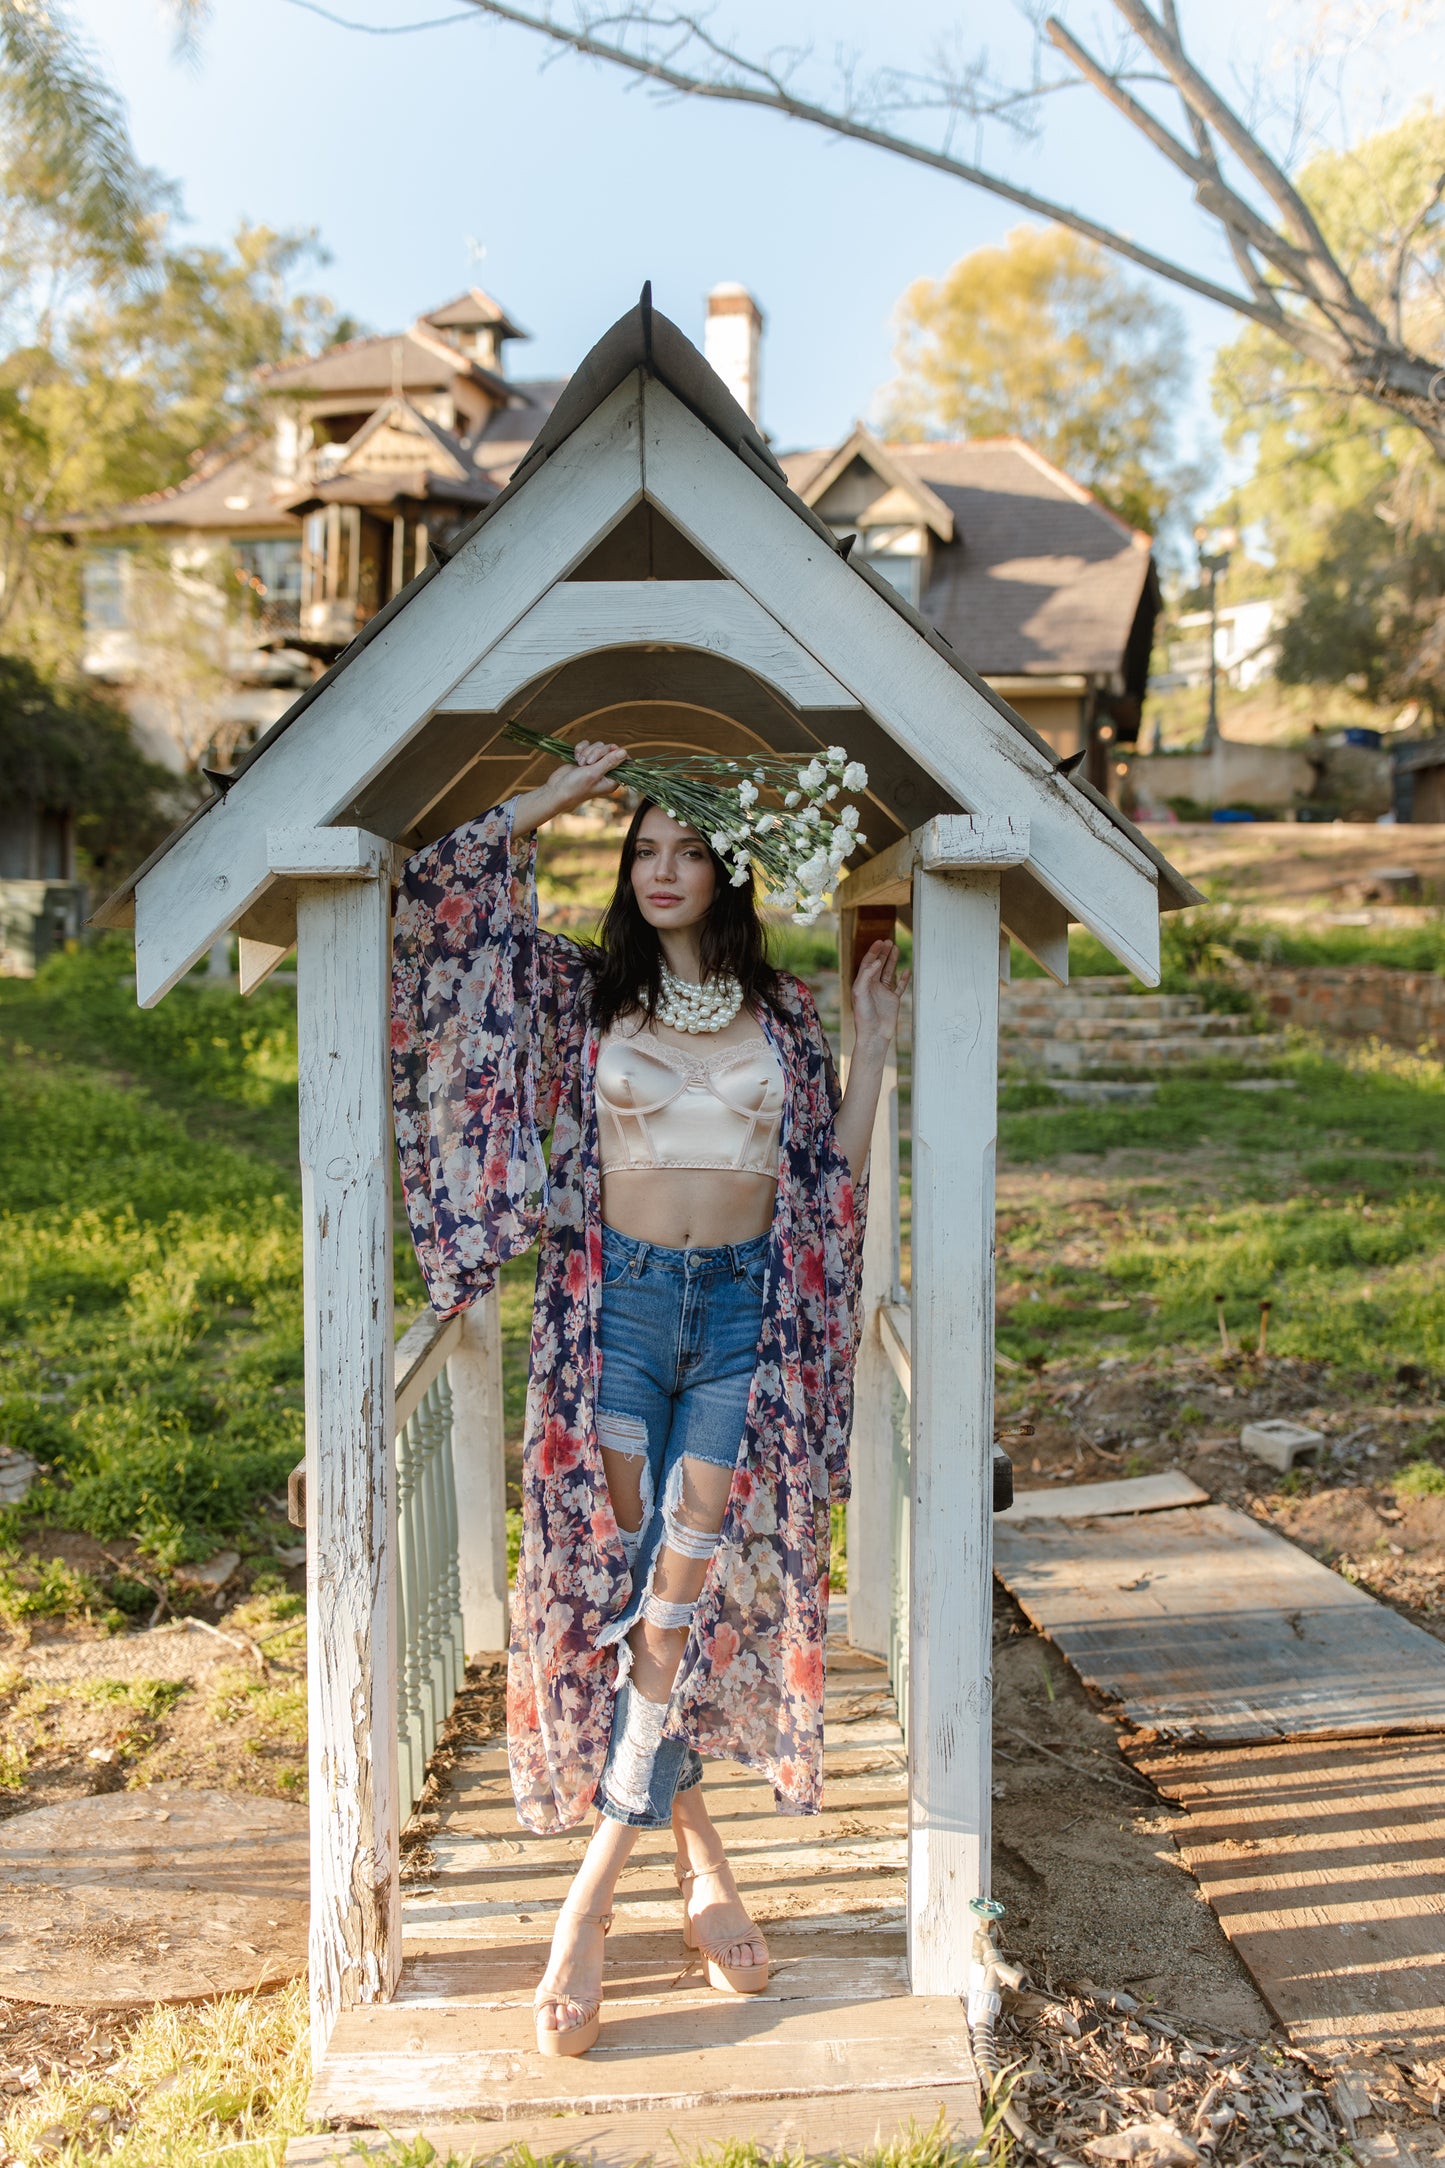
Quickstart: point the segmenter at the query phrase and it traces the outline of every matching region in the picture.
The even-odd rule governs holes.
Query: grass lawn
[[[302,1441],[300,1231],[293,992],[272,984],[247,1003],[195,976],[149,1014],[135,1008],[126,944],[111,939],[49,966],[35,982],[0,981],[0,1046],[6,1093],[0,1148],[0,1440],[43,1465],[32,1499],[0,1521],[0,1813],[74,1794],[91,1738],[109,1741],[122,1781],[201,1780],[299,1796],[304,1782],[304,1611],[280,1494]],[[1445,1191],[1445,1073],[1439,1065],[1381,1051],[1336,1061],[1301,1043],[1276,1068],[1277,1090],[1237,1090],[1224,1074],[1167,1077],[1150,1106],[1058,1106],[1045,1086],[1006,1087],[999,1143],[1000,1414],[1035,1422],[1022,1482],[1186,1464],[1222,1496],[1253,1496],[1278,1524],[1390,1599],[1445,1620]],[[69,2162],[274,2164],[300,2122],[306,2084],[302,1996],[294,1990],[118,2023],[89,2065],[57,2056],[0,2129],[25,2158],[44,2129],[70,2132]],[[276,1638],[270,1678],[234,1667],[200,1689],[147,1680],[40,1688],[24,1669],[28,1638],[67,1633],[95,1640],[146,1620],[161,1597]],[[1231,1455],[1247,1409],[1317,1413],[1340,1449],[1326,1468],[1277,1484]],[[503,1276],[508,1431],[519,1435],[530,1309],[530,1263]],[[226,1547],[241,1555],[223,1610],[186,1588],[182,1569]],[[1219,1293],[1234,1342],[1253,1346],[1261,1297],[1273,1303],[1268,1365],[1223,1356],[1214,1299]],[[400,1221],[395,1273],[399,1319],[420,1305],[420,1285]],[[791,968],[827,969],[826,936],[791,933]],[[596,856],[563,866],[577,908],[592,908]],[[1181,940],[1170,971],[1188,981],[1192,959]]]

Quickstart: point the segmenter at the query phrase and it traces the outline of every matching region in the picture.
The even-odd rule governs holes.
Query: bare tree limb
[[[781,48],[757,58],[714,34],[705,14],[652,0],[577,0],[565,20],[548,0],[464,0],[477,13],[529,30],[558,48],[617,68],[664,95],[756,107],[945,174],[1074,232],[1131,264],[1265,328],[1322,371],[1340,395],[1363,395],[1410,423],[1445,460],[1445,369],[1437,358],[1411,348],[1404,334],[1402,299],[1413,240],[1425,229],[1440,189],[1401,239],[1393,281],[1393,322],[1388,328],[1340,264],[1313,213],[1283,166],[1185,53],[1174,0],[1160,0],[1162,20],[1144,0],[1111,0],[1121,22],[1158,67],[1157,76],[1123,64],[1106,67],[1054,18],[1035,24],[1072,69],[1191,184],[1197,204],[1222,232],[1243,285],[1240,291],[1148,249],[1083,212],[1027,189],[949,148],[958,122],[1000,121],[1018,130],[1028,104],[1065,86],[1037,78],[1027,89],[998,83],[983,61],[936,56],[931,74],[890,68],[861,79],[855,63],[843,62],[838,98],[826,104],[805,93],[800,79],[808,48]],[[1136,94],[1145,80],[1173,89],[1183,106],[1193,147],[1178,138]],[[892,124],[901,113],[945,114],[944,144],[930,144]],[[1225,151],[1264,198],[1268,216],[1232,183],[1220,164]],[[195,12],[205,0],[170,0]]]
[[[1070,207],[1021,188],[998,175],[919,142],[857,120],[846,111],[819,106],[794,94],[782,81],[750,62],[745,64],[765,80],[749,83],[714,80],[681,68],[660,56],[636,52],[597,37],[590,28],[571,29],[503,0],[467,0],[478,11],[544,35],[584,57],[605,60],[665,90],[712,101],[764,107],[846,139],[858,141],[963,180],[1039,216],[1065,226],[1134,264],[1221,306],[1274,328],[1273,315],[1250,299],[1149,251]]]

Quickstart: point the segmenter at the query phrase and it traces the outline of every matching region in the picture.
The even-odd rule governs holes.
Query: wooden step
[[[426,2135],[439,2151],[480,2159],[519,2145],[626,2168],[654,2154],[735,2138],[820,2152],[863,2152],[944,2120],[968,2140],[981,2127],[964,2013],[957,1997],[911,1997],[906,1975],[906,1753],[882,1664],[832,1643],[825,1693],[825,1804],[819,1817],[778,1817],[769,1785],[736,1763],[707,1763],[707,1796],[747,1905],[768,1936],[771,1980],[762,1997],[718,1996],[683,1945],[670,1832],[645,1832],[619,1883],[605,1969],[603,2025],[598,2045],[586,2058],[543,2058],[536,2050],[531,1998],[544,1968],[551,1927],[588,1832],[536,1838],[517,1826],[500,1741],[464,1754],[442,1799],[426,1881],[404,1895],[404,1971],[394,2000],[342,2014],[315,2077],[308,2115],[346,2130],[292,2142],[290,2164],[354,2159],[387,2132]]]

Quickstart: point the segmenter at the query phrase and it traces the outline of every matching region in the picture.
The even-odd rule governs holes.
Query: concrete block
[[[1245,1425],[1241,1432],[1241,1444],[1253,1457],[1287,1473],[1298,1458],[1314,1457],[1325,1442],[1322,1433],[1286,1419],[1267,1419]]]

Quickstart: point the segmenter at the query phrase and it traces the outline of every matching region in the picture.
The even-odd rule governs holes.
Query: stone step
[[[1193,995],[1149,995],[1117,996],[1095,999],[1081,997],[1072,989],[1059,989],[1050,995],[1038,994],[1030,984],[1025,990],[1005,989],[1001,997],[1001,1013],[1011,1020],[1026,1017],[1049,1021],[1075,1016],[1125,1018],[1140,1015],[1178,1017],[1198,1014],[1204,1006],[1200,997]]]
[[[1056,1040],[1064,1042],[1105,1039],[1135,1040],[1143,1046],[1165,1038],[1232,1038],[1249,1033],[1252,1019],[1245,1015],[1203,1013],[1177,1018],[1147,1016],[1122,1019],[1085,1017],[1063,1019],[1053,1026],[1045,1019],[1001,1020],[1000,1032],[1003,1042]]]
[[[1225,1060],[1259,1066],[1281,1057],[1288,1043],[1281,1033],[1216,1038],[1180,1037],[1142,1040],[1130,1038],[1010,1040],[1002,1050],[1007,1068],[1051,1075],[1088,1075],[1103,1069],[1174,1068]]]

